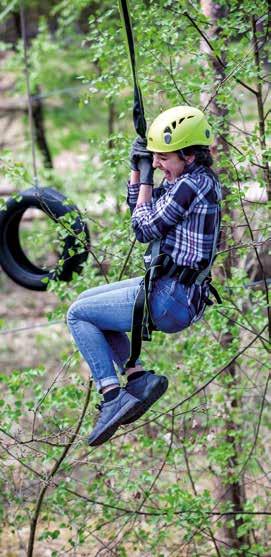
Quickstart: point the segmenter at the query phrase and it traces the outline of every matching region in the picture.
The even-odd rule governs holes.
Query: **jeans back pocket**
[[[158,330],[169,333],[173,333],[181,331],[189,326],[194,316],[192,311],[188,303],[187,291],[185,286],[177,282],[176,279],[162,278],[157,281],[150,297],[150,306],[152,319]]]

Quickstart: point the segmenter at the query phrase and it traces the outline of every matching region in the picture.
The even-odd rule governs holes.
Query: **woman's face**
[[[189,164],[192,163],[195,157],[192,155],[185,157],[185,161],[181,160],[176,152],[171,152],[169,153],[153,153],[153,168],[157,168],[163,172],[164,172],[164,177],[170,182],[174,182],[175,179],[181,175],[184,171],[185,164]]]

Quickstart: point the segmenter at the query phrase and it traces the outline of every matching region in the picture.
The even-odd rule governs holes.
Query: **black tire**
[[[22,286],[31,290],[44,291],[47,287],[47,283],[43,279],[50,279],[68,281],[72,279],[73,272],[80,273],[82,270],[82,265],[86,260],[88,256],[89,233],[87,225],[83,222],[79,211],[75,205],[68,205],[65,196],[58,192],[50,188],[35,188],[33,187],[18,194],[18,200],[11,198],[7,201],[6,208],[0,212],[0,264],[5,272],[13,281]],[[63,252],[61,259],[65,262],[53,270],[41,269],[31,262],[23,251],[20,242],[19,229],[20,222],[25,211],[30,208],[37,208],[46,214],[56,222],[64,215],[75,210],[78,214],[70,228],[74,231],[65,238]],[[85,235],[84,240],[84,245],[78,241],[77,235],[83,232]],[[74,251],[74,255],[70,256],[70,249]]]

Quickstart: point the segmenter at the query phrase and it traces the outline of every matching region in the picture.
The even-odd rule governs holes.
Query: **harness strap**
[[[154,267],[152,261],[159,260],[160,244],[160,240],[153,241],[148,249],[144,259],[147,269],[143,280],[141,284],[134,303],[131,332],[130,356],[125,366],[126,368],[135,367],[136,363],[141,351],[142,344],[142,340],[151,341],[151,336],[152,330],[155,330],[155,326],[152,321],[149,304],[149,295],[153,287],[154,273]]]
[[[144,113],[144,109],[142,96],[138,81],[136,63],[136,59],[132,26],[131,20],[129,12],[129,4],[128,0],[119,0],[119,9],[123,25],[125,32],[127,47],[132,73],[134,84],[134,101],[133,114],[134,126],[137,134],[144,138],[146,137],[146,122]]]
[[[135,367],[136,363],[141,351],[142,343],[142,325],[144,316],[145,300],[145,293],[144,282],[142,281],[134,303],[132,320],[131,333],[130,356],[125,366],[126,368]]]
[[[222,300],[216,288],[211,284],[209,286],[210,292],[215,298],[218,304],[222,304]]]

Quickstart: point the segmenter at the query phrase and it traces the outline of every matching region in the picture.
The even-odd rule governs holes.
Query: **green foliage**
[[[147,368],[154,368],[170,377],[170,388],[159,404],[148,415],[150,423],[119,430],[116,440],[94,450],[87,450],[85,441],[95,419],[93,409],[99,397],[93,389],[89,406],[75,441],[61,462],[61,456],[77,427],[87,394],[82,359],[76,350],[71,356],[64,347],[58,356],[59,370],[53,374],[49,363],[51,347],[46,344],[47,366],[17,367],[8,375],[1,369],[0,420],[1,424],[0,523],[12,531],[28,527],[35,511],[38,493],[48,484],[38,521],[37,545],[44,542],[56,556],[71,553],[95,555],[100,540],[119,555],[152,556],[179,555],[218,555],[214,542],[226,530],[238,549],[221,543],[221,557],[266,556],[270,547],[270,517],[244,514],[217,517],[210,513],[236,511],[236,505],[229,495],[245,488],[246,496],[237,511],[257,513],[267,508],[268,492],[264,479],[270,466],[270,432],[265,393],[270,365],[267,327],[267,294],[263,289],[243,288],[249,281],[247,267],[257,248],[259,255],[270,234],[268,212],[270,203],[248,204],[244,198],[251,183],[266,188],[266,174],[263,169],[269,154],[260,126],[257,99],[251,90],[265,85],[267,42],[260,48],[260,66],[256,67],[253,47],[251,17],[261,18],[258,36],[261,41],[267,26],[266,4],[261,0],[228,3],[220,0],[218,6],[227,10],[227,16],[216,22],[217,31],[213,34],[211,20],[203,15],[200,4],[170,0],[160,2],[135,0],[131,8],[137,51],[139,76],[148,123],[160,111],[174,104],[192,103],[204,107],[215,92],[215,109],[211,103],[208,116],[219,139],[216,163],[225,192],[223,203],[223,230],[225,239],[215,263],[214,282],[223,296],[223,305],[207,308],[204,318],[183,334],[167,335],[156,331],[151,345],[144,345],[143,356]],[[125,41],[116,4],[64,0],[43,5],[30,0],[26,7],[38,23],[29,47],[31,91],[35,94],[38,87],[44,98],[47,138],[55,163],[55,171],[45,170],[38,156],[39,177],[42,183],[52,185],[79,206],[89,225],[91,236],[90,254],[82,275],[75,275],[69,284],[51,281],[47,290],[57,296],[58,304],[47,312],[48,320],[63,319],[70,304],[81,291],[101,283],[143,274],[142,257],[145,247],[136,243],[123,271],[123,266],[134,238],[125,201],[129,150],[133,135],[132,120],[133,89]],[[75,215],[70,213],[57,224],[47,219],[33,221],[30,227],[22,227],[21,241],[31,259],[40,265],[55,265]],[[17,148],[15,154],[5,151],[1,155],[1,174],[19,191],[32,183],[29,143]],[[4,69],[15,78],[14,97],[25,94],[22,41],[18,40],[13,51],[5,58]],[[203,46],[199,28],[211,42],[214,55],[225,62],[220,79]],[[61,171],[61,156],[72,159],[73,164]],[[8,2],[1,3],[3,19],[9,15]],[[265,140],[270,132],[270,123],[265,119]],[[48,247],[56,259],[47,261]],[[9,44],[1,43],[1,51],[10,50]],[[26,117],[22,123],[29,142]],[[56,462],[60,462],[57,472],[50,477]],[[265,116],[270,107],[268,100],[264,106]],[[36,337],[40,347],[44,348],[40,337]]]

